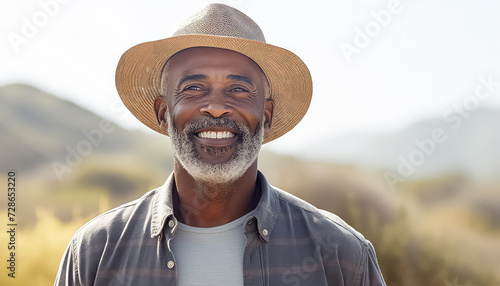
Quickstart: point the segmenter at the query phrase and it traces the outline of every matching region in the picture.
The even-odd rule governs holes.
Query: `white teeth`
[[[204,138],[218,139],[229,138],[234,137],[234,134],[231,132],[226,131],[220,132],[207,131],[203,131],[198,134],[199,137]]]

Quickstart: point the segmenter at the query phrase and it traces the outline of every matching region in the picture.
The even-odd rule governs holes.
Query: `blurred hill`
[[[411,153],[416,150],[423,150],[417,144],[422,145],[432,139],[435,145],[434,149],[427,143],[428,150],[433,150],[429,155],[425,154],[423,164],[415,167],[413,178],[433,177],[437,174],[459,173],[480,179],[500,179],[500,132],[497,124],[500,120],[500,110],[481,108],[469,113],[467,119],[456,114],[447,116],[453,118],[453,122],[447,122],[443,119],[425,120],[414,124],[399,132],[384,134],[354,134],[332,138],[318,142],[304,149],[303,154],[304,158],[348,163],[367,167],[390,170],[396,173],[403,160],[399,157],[402,156],[407,162],[411,162]],[[439,138],[445,138],[444,142],[440,143],[433,140],[433,132],[436,128],[442,130],[443,135]],[[421,160],[415,154],[416,161]]]
[[[56,97],[34,87],[20,84],[0,87],[0,119],[3,123],[0,127],[2,138],[0,142],[0,170],[17,169],[29,171],[52,162],[59,162],[66,165],[66,159],[73,159],[69,164],[77,162],[77,155],[68,157],[68,153],[74,151],[79,155],[104,154],[108,155],[119,154],[123,155],[133,151],[143,156],[142,160],[151,160],[155,163],[160,163],[157,158],[164,158],[163,163],[169,162],[170,150],[167,144],[158,140],[163,136],[131,130],[125,130],[112,122],[108,122],[95,114],[68,101]],[[154,149],[157,155],[151,155],[150,148]]]
[[[350,137],[333,139],[322,146],[316,144],[313,149],[322,150],[320,161],[276,154],[263,151],[259,157],[259,167],[272,184],[338,215],[359,231],[374,244],[387,285],[419,286],[424,285],[450,285],[454,281],[463,286],[500,285],[500,185],[491,181],[473,181],[464,175],[464,170],[477,170],[471,167],[462,168],[461,164],[474,161],[476,165],[492,171],[498,162],[498,131],[493,129],[499,112],[492,110],[478,110],[454,133],[447,131],[449,138],[436,148],[436,152],[427,158],[423,169],[440,170],[424,179],[407,180],[397,185],[396,192],[390,188],[380,170],[364,169],[352,163],[342,164],[325,161],[325,154],[339,162],[350,157],[357,158],[364,165],[379,166],[385,162],[389,167],[399,155],[406,156],[415,148],[413,140],[428,138],[438,122],[428,121],[417,124],[400,134]],[[60,258],[71,236],[85,221],[98,214],[139,197],[149,190],[161,185],[171,172],[173,161],[168,137],[131,130],[125,130],[85,109],[31,86],[16,84],[0,87],[0,167],[2,172],[12,169],[17,170],[18,191],[16,197],[19,206],[17,210],[24,253],[20,252],[22,264],[19,275],[26,278],[21,285],[50,285],[53,281]],[[0,215],[7,217],[4,204],[0,206]],[[5,275],[1,275],[0,285],[4,285]],[[451,167],[448,161],[455,162],[457,168]],[[484,164],[473,158],[477,154]],[[463,150],[466,146],[472,150]]]
[[[0,132],[2,140],[0,142],[0,171],[17,170],[19,180],[24,187],[20,196],[24,204],[32,207],[23,208],[24,215],[29,222],[35,217],[36,207],[44,207],[55,210],[56,214],[65,221],[75,216],[86,215],[97,212],[104,207],[98,203],[97,199],[105,195],[107,201],[111,201],[108,206],[115,206],[138,197],[148,190],[162,184],[172,169],[172,156],[168,139],[158,134],[141,132],[136,130],[125,130],[113,122],[109,122],[91,112],[79,106],[33,87],[19,84],[0,87]]]
[[[426,155],[422,166],[415,166],[414,177],[430,177],[440,174],[459,173],[478,178],[500,178],[500,133],[494,122],[500,122],[500,110],[482,108],[472,112],[468,118],[464,118],[461,125],[456,130],[448,123],[441,119],[421,121],[397,133],[385,134],[355,134],[323,140],[314,144],[300,153],[301,158],[350,164],[372,168],[397,171],[402,159],[409,161],[411,152],[420,149],[416,142],[429,142],[436,127],[443,130],[446,140],[442,143],[434,142],[435,146],[431,155]],[[3,136],[0,146],[0,171],[15,168],[30,170],[48,162],[64,162],[70,150],[77,151],[78,143],[89,140],[89,135],[97,138],[94,131],[99,129],[104,119],[68,101],[59,98],[27,85],[16,84],[0,87],[0,120],[7,123],[0,126],[0,131]],[[148,134],[134,130],[125,130],[112,122],[104,124],[113,130],[109,134],[103,133],[102,143],[92,145],[92,154],[136,154],[141,162],[146,160],[151,164],[170,165],[172,156],[167,138],[152,133]]]

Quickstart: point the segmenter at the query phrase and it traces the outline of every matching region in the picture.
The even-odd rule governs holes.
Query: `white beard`
[[[256,160],[262,144],[264,135],[264,119],[262,119],[260,124],[254,135],[249,128],[226,118],[209,118],[196,122],[186,124],[182,131],[175,128],[170,116],[167,111],[168,132],[171,140],[171,144],[175,158],[179,161],[184,168],[192,177],[198,180],[214,184],[226,184],[231,183],[240,178],[251,165]],[[239,138],[232,156],[229,161],[221,164],[211,164],[203,161],[195,149],[192,136],[197,136],[192,132],[204,128],[212,127],[213,126],[224,126],[229,127],[239,134]],[[204,146],[202,147],[206,152],[219,153],[228,152],[227,147],[221,147]]]

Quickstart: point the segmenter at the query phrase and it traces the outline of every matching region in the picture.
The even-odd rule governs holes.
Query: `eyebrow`
[[[180,82],[179,80],[179,85],[180,85],[185,82],[188,81],[204,79],[207,79],[207,76],[203,74],[194,74],[192,75],[187,75],[181,78]]]
[[[203,74],[195,74],[191,75],[187,75],[181,78],[179,82],[179,85],[183,84],[184,82],[189,81],[204,79],[207,79],[207,76]],[[243,81],[248,83],[249,84],[254,85],[253,81],[248,77],[246,76],[230,74],[225,77],[228,79],[239,81]]]
[[[226,76],[226,78],[234,80],[247,82],[249,84],[254,85],[253,81],[248,77],[240,75],[236,75],[230,74]]]

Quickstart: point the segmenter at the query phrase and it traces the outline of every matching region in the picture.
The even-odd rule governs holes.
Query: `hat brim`
[[[281,136],[291,130],[304,116],[309,106],[312,95],[312,81],[310,73],[307,67],[299,57],[285,49],[258,41],[229,37],[205,35],[183,35],[140,44],[129,49],[122,56],[118,64],[116,74],[116,84],[117,90],[124,104],[137,119],[153,130],[165,135],[160,129],[154,110],[154,101],[161,93],[160,85],[162,68],[168,59],[176,53],[187,48],[198,47],[211,47],[232,50],[247,56],[260,66],[269,81],[271,96],[275,104],[272,125],[265,133],[263,143],[269,142]]]

